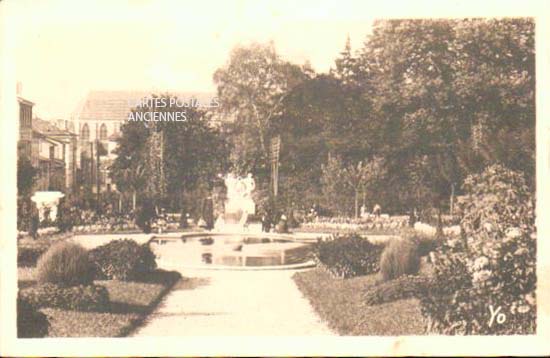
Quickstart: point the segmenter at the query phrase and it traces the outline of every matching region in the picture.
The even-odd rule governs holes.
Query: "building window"
[[[105,141],[103,140],[107,140],[107,126],[104,124],[102,124],[100,128],[100,140]]]
[[[82,126],[81,133],[81,140],[83,141],[87,141],[89,140],[90,132],[89,128],[87,124],[85,124]]]

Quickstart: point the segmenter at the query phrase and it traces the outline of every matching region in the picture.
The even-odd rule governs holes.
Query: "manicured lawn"
[[[179,281],[181,277],[178,273],[160,270],[156,270],[144,277],[139,282],[111,281],[95,281],[95,284],[105,286],[109,292],[110,306],[101,312],[85,312],[59,309],[55,308],[44,308],[40,310],[48,316],[50,326],[48,337],[115,337],[126,336],[136,328],[158,303],[171,287]],[[35,283],[33,276],[34,268],[18,268],[20,290]]]
[[[423,317],[421,316],[419,303],[417,299],[408,299],[372,306],[363,303],[363,296],[367,288],[375,284],[378,275],[371,275],[345,279],[334,278],[327,272],[319,268],[310,270],[296,273],[293,277],[299,289],[310,302],[321,318],[333,329],[341,335],[422,335],[424,330]]]

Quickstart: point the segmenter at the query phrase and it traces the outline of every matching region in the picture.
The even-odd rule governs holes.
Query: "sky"
[[[89,90],[123,90],[193,92],[215,92],[212,74],[227,62],[232,48],[252,42],[274,42],[277,51],[282,58],[298,64],[308,61],[318,73],[328,71],[343,48],[349,35],[353,51],[360,48],[371,30],[374,19],[383,18],[469,17],[476,16],[533,16],[533,8],[521,6],[514,0],[479,1],[475,0],[385,0],[192,0],[105,0],[85,1],[63,0],[3,0],[0,5],[6,23],[0,25],[4,43],[0,50],[10,54],[3,59],[14,60],[15,70],[6,77],[22,84],[22,96],[36,103],[34,113],[45,119],[68,118]]]
[[[366,13],[345,9],[338,2],[290,1],[272,2],[250,1],[125,1],[99,2],[37,1],[18,0],[12,9],[12,28],[16,29],[16,80],[22,84],[22,96],[36,103],[34,113],[44,119],[68,118],[89,90],[123,90],[215,92],[216,88],[212,80],[213,72],[227,63],[232,47],[241,44],[274,41],[277,52],[284,59],[299,64],[309,61],[316,71],[325,72],[331,69],[349,34],[353,49],[358,49],[370,31],[373,19]]]

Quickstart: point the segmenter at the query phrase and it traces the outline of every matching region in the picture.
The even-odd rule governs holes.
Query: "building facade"
[[[76,159],[77,145],[77,135],[66,129],[59,128],[52,122],[42,120],[38,118],[33,118],[33,110],[34,103],[18,96],[19,110],[18,146],[17,150],[18,158],[26,158],[37,171],[33,191],[60,191],[66,193],[72,191],[75,186]]]
[[[37,154],[36,148],[33,149],[32,120],[32,109],[35,104],[21,97],[18,97],[19,111],[19,119],[18,142],[18,157],[25,157],[30,160],[33,166],[38,165]]]
[[[117,140],[121,134],[121,128],[127,121],[132,110],[145,98],[151,98],[151,92],[143,91],[90,91],[74,112],[68,124],[68,129],[78,134],[77,147],[77,161],[81,180],[79,185],[84,186],[89,185],[95,193],[98,186],[102,192],[116,190],[116,186],[110,177],[109,167],[116,157]],[[194,99],[201,103],[210,103],[213,97],[212,93],[187,92],[185,93],[173,93],[180,99],[186,101]],[[99,158],[99,173],[97,173],[98,149],[100,153]]]
[[[37,183],[38,190],[50,190],[61,191],[65,193],[70,192],[75,188],[76,182],[76,166],[77,138],[76,134],[66,129],[56,126],[55,122],[45,121],[38,118],[34,118],[32,123],[34,140],[38,149],[39,177]]]

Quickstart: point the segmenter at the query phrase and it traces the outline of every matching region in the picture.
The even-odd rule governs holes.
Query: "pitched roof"
[[[56,136],[60,136],[75,135],[67,130],[62,129],[58,127],[53,123],[49,121],[43,120],[36,117],[32,119],[32,127],[33,131],[37,132],[44,135]]]
[[[152,94],[171,94],[184,101],[195,99],[201,103],[208,104],[215,97],[215,93],[203,92],[165,92],[141,91],[90,91],[85,99],[79,105],[74,114],[74,119],[78,118],[84,120],[107,120],[122,121],[127,120],[130,111],[140,99],[152,97]]]

